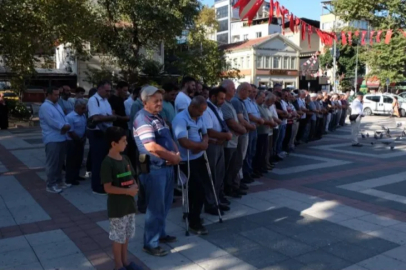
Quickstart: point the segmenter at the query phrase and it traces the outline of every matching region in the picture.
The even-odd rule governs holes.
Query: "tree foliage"
[[[171,51],[170,53],[174,54],[176,60],[169,64],[175,67],[183,75],[189,75],[200,79],[206,84],[213,85],[219,82],[225,71],[229,69],[225,56],[225,52],[219,48],[217,42],[207,39],[207,36],[218,30],[218,23],[215,17],[215,10],[204,6],[195,18],[193,26],[188,29],[188,34],[186,44],[180,46],[176,49]],[[227,77],[238,76],[238,71],[234,69],[234,73],[229,72]]]
[[[406,40],[398,30],[406,27],[406,6],[404,0],[337,0],[333,2],[336,14],[345,21],[364,20],[368,22],[373,29],[385,30],[392,29],[394,33],[391,41],[388,45],[383,42],[379,43],[375,43],[365,52],[363,56],[371,70],[369,76],[376,75],[380,80],[383,85],[388,77],[393,82],[405,80],[406,53],[405,55]]]

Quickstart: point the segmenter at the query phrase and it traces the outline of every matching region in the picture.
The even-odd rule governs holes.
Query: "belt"
[[[212,145],[222,145],[225,143],[223,142],[210,140],[209,141],[208,143]]]

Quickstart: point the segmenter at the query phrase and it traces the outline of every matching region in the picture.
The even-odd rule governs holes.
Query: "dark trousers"
[[[310,128],[308,140],[311,141],[309,140],[313,140],[315,139],[316,125],[317,120],[310,120]]]
[[[277,144],[277,142],[279,135],[279,129],[273,129],[272,148],[272,152],[270,156],[269,162],[272,163],[273,163],[275,158],[277,154],[276,148]]]
[[[237,148],[225,148],[224,151],[225,174],[224,181],[224,190],[229,191],[233,190],[233,181],[234,169],[235,163],[237,159]]]
[[[88,152],[87,156],[86,165],[86,170],[87,172],[91,172],[92,171],[91,166],[91,150],[90,146]]]
[[[79,177],[80,170],[83,158],[84,152],[84,142],[69,140],[67,143],[66,167],[66,181],[67,183],[71,183],[77,181],[78,181]]]
[[[342,111],[341,118],[339,122],[340,126],[344,126],[346,117],[347,115],[347,109],[342,109]]]
[[[101,131],[95,131],[91,130],[88,132],[88,136],[91,149],[92,183],[92,191],[99,193],[105,193],[104,188],[101,183],[100,172],[101,168],[101,164],[104,159],[108,153],[108,145],[104,137],[104,133]]]
[[[253,163],[254,171],[258,171],[259,172],[267,169],[267,162],[266,158],[269,148],[269,138],[268,134],[259,134],[257,138],[257,144],[255,157],[253,161]]]
[[[292,132],[292,124],[287,124],[286,127],[285,137],[284,137],[282,146],[284,151],[288,151],[289,147],[289,143],[291,138]]]
[[[305,117],[304,119],[300,119],[299,122],[299,128],[296,138],[297,142],[298,141],[302,140],[305,132],[307,123],[307,119]]]
[[[137,162],[136,147],[135,141],[131,130],[128,130],[127,139],[126,155],[128,156],[131,162],[134,169],[136,169],[138,166]]]
[[[189,189],[188,193],[189,197],[189,221],[191,226],[195,226],[201,223],[200,216],[205,199],[205,187],[204,189],[205,182],[210,181],[205,163],[204,157],[202,156],[194,160],[190,160],[190,170]],[[187,162],[183,162],[185,163],[181,163],[180,167],[183,173],[187,174]]]
[[[220,197],[221,190],[223,186],[225,171],[224,150],[224,146],[220,145],[210,144],[206,151],[208,160],[210,167],[212,178],[216,193],[217,199],[221,198]],[[210,180],[204,182],[205,190],[205,209],[215,208],[216,204],[215,197],[214,198],[212,183],[211,185]]]
[[[248,176],[252,174],[253,173],[253,169],[252,162],[255,155],[257,143],[257,130],[256,130],[249,132],[249,138],[247,151],[243,164],[243,172],[244,176]]]

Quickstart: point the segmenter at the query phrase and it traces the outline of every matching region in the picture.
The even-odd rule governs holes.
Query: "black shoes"
[[[363,145],[359,143],[355,144],[353,144],[352,147],[362,147]]]
[[[240,189],[243,190],[248,190],[249,188],[246,184],[242,183],[240,183]]]
[[[165,237],[159,239],[159,242],[162,243],[172,243],[177,241],[177,238],[173,236],[166,235]]]
[[[241,181],[242,183],[249,184],[254,182],[255,180],[250,176],[246,175]]]
[[[168,251],[164,250],[163,248],[159,246],[155,248],[151,248],[143,246],[143,251],[153,256],[162,257],[168,255]]]
[[[229,205],[232,203],[226,198],[220,198],[220,203],[224,205]]]
[[[218,214],[218,212],[217,208],[208,208],[210,209],[205,209],[205,213],[215,216],[219,215]],[[221,209],[220,211],[221,215],[224,215],[224,213]]]
[[[189,229],[192,233],[199,235],[207,235],[208,233],[208,231],[203,225],[199,224],[194,225],[190,224]]]
[[[79,176],[78,179],[78,181],[85,181],[86,179],[86,178]]]
[[[230,207],[228,205],[220,204],[219,207],[221,211],[229,211],[230,209]]]
[[[230,192],[225,192],[225,194],[226,196],[239,199],[243,197],[235,191],[228,191]]]

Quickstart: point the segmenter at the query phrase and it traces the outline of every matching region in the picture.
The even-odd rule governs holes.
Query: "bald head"
[[[202,96],[197,96],[193,98],[190,104],[190,106],[193,106],[198,107],[203,105],[207,105],[207,103],[206,99]]]
[[[251,90],[251,85],[248,83],[243,83],[239,85],[237,89],[237,95],[239,98],[243,100],[247,99],[249,94],[250,94]]]
[[[202,96],[197,96],[193,98],[189,106],[188,110],[190,115],[193,119],[197,119],[197,118],[202,116],[204,112],[207,108],[207,103],[206,99]]]

